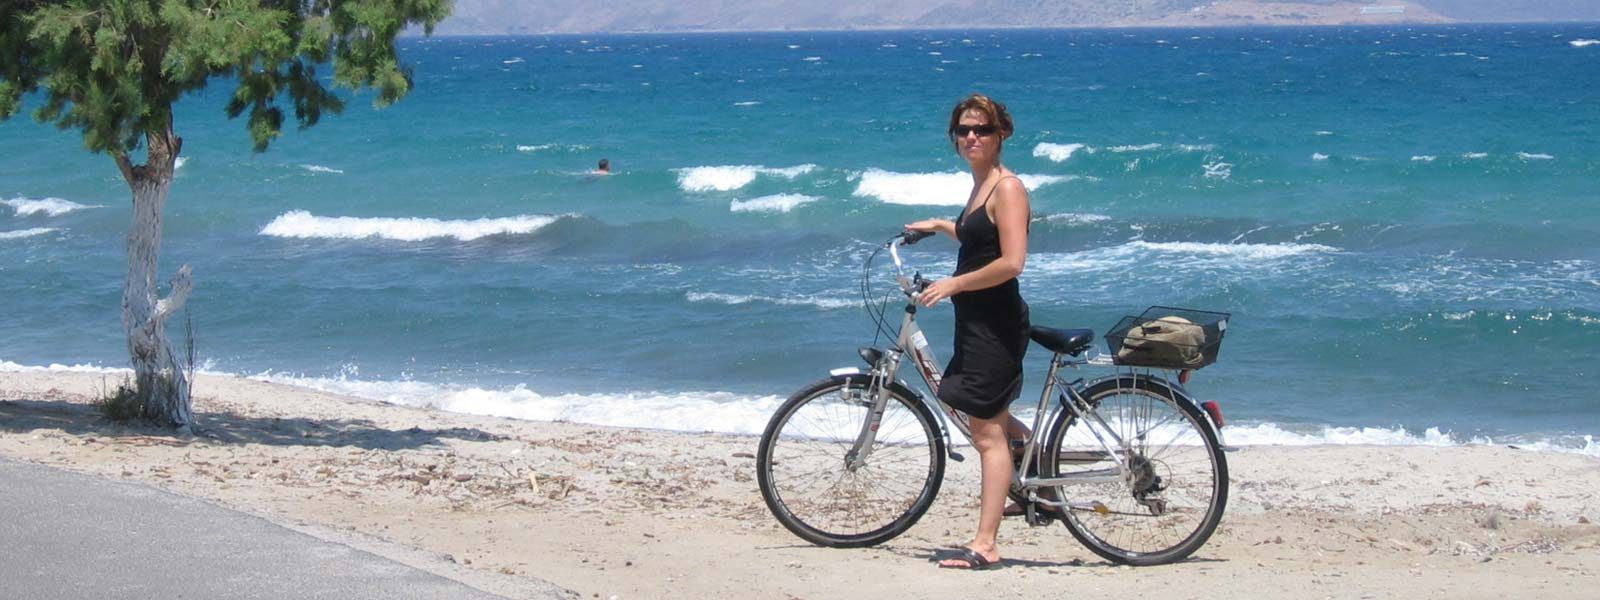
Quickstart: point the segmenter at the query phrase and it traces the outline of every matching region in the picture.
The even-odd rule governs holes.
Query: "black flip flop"
[[[986,570],[996,568],[1000,565],[1000,561],[991,561],[981,554],[970,548],[962,548],[959,554],[942,560],[956,560],[964,562],[966,566],[947,566],[941,561],[938,567],[942,568],[976,570]]]

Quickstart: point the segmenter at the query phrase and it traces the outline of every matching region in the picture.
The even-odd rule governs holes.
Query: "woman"
[[[957,152],[969,163],[974,185],[961,215],[957,220],[929,219],[905,225],[908,230],[940,232],[961,242],[955,275],[932,283],[922,294],[920,302],[930,307],[949,297],[955,309],[955,351],[937,392],[940,399],[970,416],[973,441],[980,455],[982,477],[979,522],[976,535],[959,556],[939,562],[942,568],[982,569],[998,565],[997,535],[1013,471],[1010,440],[1024,438],[1028,430],[1009,414],[1008,404],[1019,395],[1022,383],[1022,361],[1028,345],[1028,307],[1020,296],[1017,278],[1025,266],[1030,209],[1028,191],[1014,173],[1001,163],[1003,141],[1014,133],[1013,123],[1003,104],[976,93],[957,104],[951,114],[948,132]]]

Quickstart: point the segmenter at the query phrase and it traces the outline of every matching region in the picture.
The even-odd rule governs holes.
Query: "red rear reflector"
[[[1220,429],[1225,426],[1225,422],[1222,411],[1218,402],[1214,401],[1201,402],[1201,405],[1211,417],[1216,426]]]
[[[1185,369],[1180,372],[1178,379],[1181,385],[1187,385],[1191,377],[1192,371]]]

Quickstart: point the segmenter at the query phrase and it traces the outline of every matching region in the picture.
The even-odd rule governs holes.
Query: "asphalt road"
[[[29,463],[0,459],[0,598],[36,600],[118,599],[127,600],[188,598],[212,600],[279,599],[399,600],[416,599],[500,600],[507,598],[570,598],[576,595],[546,583],[474,573],[439,557],[369,539],[357,544],[406,561],[409,565],[345,543],[302,533],[257,517],[137,483],[108,480]],[[461,580],[475,580],[476,588]]]

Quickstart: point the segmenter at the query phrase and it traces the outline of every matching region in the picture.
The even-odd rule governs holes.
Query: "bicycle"
[[[1058,519],[1079,542],[1108,561],[1137,566],[1164,564],[1187,558],[1209,539],[1223,516],[1228,492],[1228,471],[1221,434],[1223,416],[1216,402],[1198,403],[1184,387],[1193,369],[1176,369],[1166,361],[1141,361],[1114,349],[1111,356],[1092,354],[1093,330],[1033,327],[1030,339],[1053,353],[1029,434],[1020,449],[1010,495],[1022,507],[1028,524],[1038,526]],[[917,273],[907,278],[899,249],[932,234],[905,232],[880,245],[865,261],[861,293],[872,315],[871,263],[886,248],[893,259],[895,279],[906,300],[904,320],[896,333],[886,328],[887,296],[874,315],[880,332],[895,340],[889,348],[863,347],[858,352],[871,369],[841,368],[789,397],[776,411],[762,435],[757,455],[757,476],[762,497],[779,522],[795,535],[818,545],[843,548],[878,545],[906,532],[929,510],[941,486],[947,459],[962,461],[950,442],[951,426],[972,441],[967,417],[936,398],[942,373],[916,320],[918,295],[930,282]],[[1213,361],[1228,315],[1168,308],[1210,319],[1205,360]],[[1090,380],[1064,381],[1063,368],[1112,367],[1115,373]],[[924,396],[896,377],[908,357],[931,395]],[[1164,376],[1177,371],[1180,382]]]

